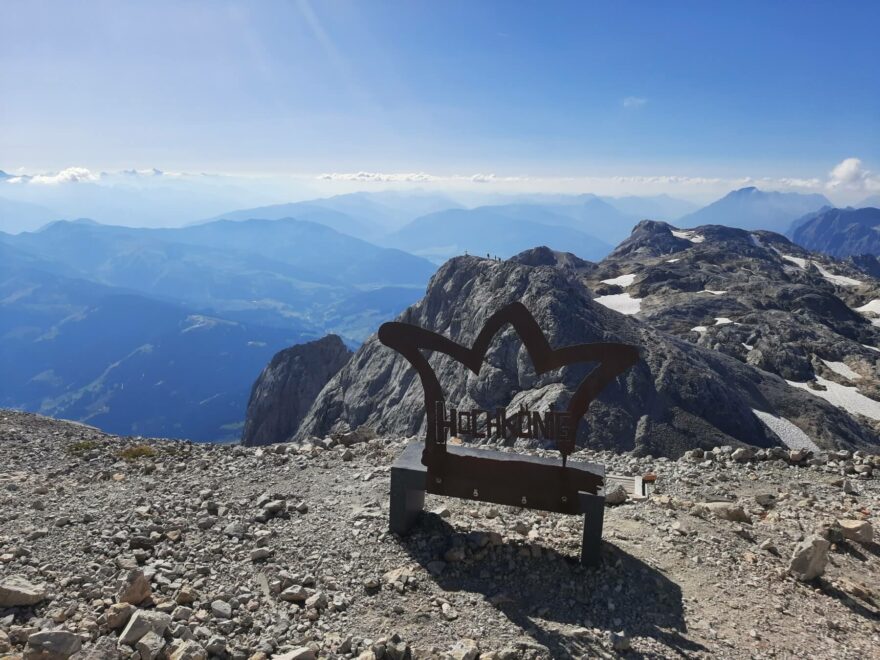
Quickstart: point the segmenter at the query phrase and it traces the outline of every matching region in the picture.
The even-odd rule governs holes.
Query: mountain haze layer
[[[699,210],[679,218],[675,224],[684,227],[694,227],[700,225],[713,224],[752,230],[760,229],[785,233],[793,221],[820,208],[833,205],[827,198],[819,194],[786,193],[762,191],[755,187],[747,187],[735,191]]]

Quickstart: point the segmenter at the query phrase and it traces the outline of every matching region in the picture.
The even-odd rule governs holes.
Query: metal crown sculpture
[[[597,493],[602,486],[603,479],[582,471],[565,469],[565,458],[574,450],[576,430],[589,405],[610,382],[638,361],[638,349],[630,345],[615,343],[596,343],[575,345],[553,349],[535,320],[523,304],[516,302],[502,308],[489,318],[470,349],[441,335],[407,323],[389,322],[380,327],[378,335],[380,342],[401,354],[418,373],[424,393],[427,422],[426,441],[421,460],[428,470],[428,492],[449,496],[486,499],[501,504],[522,505],[567,513],[576,512],[575,500],[578,491]],[[491,341],[501,328],[510,323],[522,340],[538,375],[578,362],[595,362],[599,365],[588,373],[576,389],[562,418],[532,416],[516,413],[506,420],[500,408],[498,419],[486,419],[486,434],[477,433],[476,413],[485,411],[458,412],[452,409],[450,420],[445,419],[445,401],[439,381],[422,350],[442,352],[461,363],[474,373],[479,374]],[[535,466],[534,461],[519,461],[515,455],[456,447],[446,448],[445,430],[455,431],[460,424],[479,437],[490,434],[493,428],[503,434],[505,426],[521,430],[524,423],[531,429],[532,422],[544,431],[553,424],[555,418],[558,423],[557,446],[563,457],[562,465]],[[481,498],[476,483],[486,491]],[[526,485],[530,496],[522,495]]]

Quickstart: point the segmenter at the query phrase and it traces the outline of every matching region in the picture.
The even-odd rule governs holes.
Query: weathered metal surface
[[[423,388],[428,428],[421,462],[427,467],[427,491],[432,493],[567,513],[578,513],[578,493],[597,493],[603,484],[604,468],[590,464],[566,465],[566,457],[574,450],[576,430],[588,407],[606,385],[639,360],[636,347],[615,343],[582,344],[553,349],[529,311],[520,303],[511,303],[490,317],[472,347],[468,348],[438,334],[410,324],[395,322],[383,324],[379,330],[379,341],[401,354],[417,371]],[[447,411],[441,386],[423,351],[438,351],[448,355],[478,375],[492,339],[507,324],[511,324],[522,340],[538,375],[579,362],[597,363],[576,389],[566,411],[551,411],[536,419],[531,413],[505,419],[498,410],[493,423],[489,411]],[[553,436],[563,458],[562,462],[473,449],[445,444],[447,431],[458,431],[464,413],[486,414],[483,436],[510,433],[521,436],[527,432]],[[481,437],[476,414],[467,422],[476,437]]]

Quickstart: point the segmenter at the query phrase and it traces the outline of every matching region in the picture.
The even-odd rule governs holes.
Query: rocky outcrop
[[[253,386],[248,404],[245,424],[242,435],[242,444],[248,446],[262,445],[285,441],[295,434],[305,414],[323,387],[353,355],[337,335],[329,335],[319,340],[291,347],[278,352],[263,370]]]
[[[809,250],[840,258],[852,255],[871,254],[880,254],[880,209],[869,207],[857,209],[851,208],[831,208],[825,209],[797,223],[790,235],[795,243]]]
[[[612,305],[625,301],[636,318],[657,329],[779,375],[793,385],[838,405],[875,433],[880,427],[880,325],[880,282],[871,274],[869,259],[839,261],[802,249],[777,233],[708,226],[682,231],[666,223],[643,222],[633,231],[633,235],[599,265],[583,282],[595,293],[609,297],[598,299]]]
[[[515,301],[523,303],[537,320],[552,347],[591,342],[625,342],[639,347],[641,363],[612,382],[592,405],[577,433],[579,444],[658,455],[679,455],[689,448],[722,445],[779,445],[782,437],[763,422],[779,420],[822,446],[861,446],[875,444],[877,435],[841,410],[778,377],[721,352],[676,338],[636,319],[613,310],[593,298],[582,272],[553,265],[528,266],[517,258],[505,262],[462,256],[443,265],[430,283],[424,299],[406,311],[398,320],[433,330],[469,346],[492,313]],[[425,413],[421,384],[407,362],[372,336],[326,386],[308,412],[295,439],[323,436],[342,427],[372,426],[380,433],[407,435],[424,433]],[[564,407],[590,366],[575,365],[537,376],[517,334],[508,326],[493,339],[480,374],[475,376],[445,354],[429,358],[451,407],[491,409],[505,405],[513,413],[522,403],[531,409]],[[617,258],[686,248],[694,242],[671,234],[667,225],[667,241],[656,250],[640,250],[636,239]],[[621,264],[610,264],[615,276],[620,276]],[[755,410],[767,415],[762,422]]]

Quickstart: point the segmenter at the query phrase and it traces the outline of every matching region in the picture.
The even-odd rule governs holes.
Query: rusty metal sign
[[[591,403],[608,384],[638,361],[637,347],[618,343],[589,343],[553,349],[535,320],[525,306],[517,302],[504,307],[490,317],[469,349],[441,335],[411,324],[390,322],[381,325],[378,334],[380,342],[401,354],[418,373],[424,393],[427,427],[422,463],[428,468],[427,492],[451,496],[567,513],[578,513],[578,492],[597,493],[604,481],[604,468],[583,463],[566,466],[567,456],[574,450],[577,427]],[[522,340],[538,375],[576,363],[597,363],[577,387],[565,411],[530,411],[523,408],[509,416],[504,408],[493,411],[448,409],[437,376],[422,351],[436,351],[448,355],[478,375],[493,337],[507,324],[511,325]],[[553,440],[562,455],[562,462],[447,444],[447,435],[478,437],[530,437]]]

